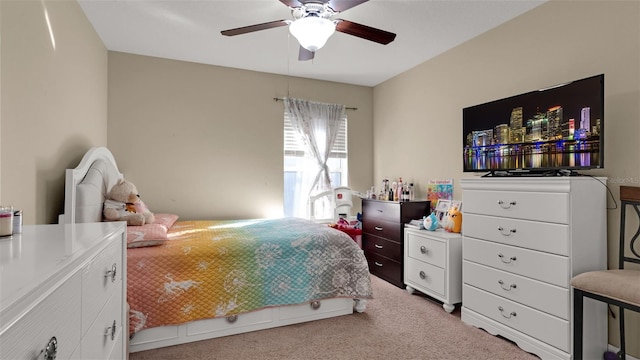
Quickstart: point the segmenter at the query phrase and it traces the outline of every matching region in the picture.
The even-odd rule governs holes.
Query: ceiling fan
[[[385,45],[395,40],[396,34],[342,19],[330,19],[339,13],[368,1],[369,0],[278,0],[291,9],[293,20],[284,19],[221,31],[221,35],[232,36],[283,26],[288,26],[291,33],[300,42],[299,60],[310,60],[314,58],[315,52],[323,46],[331,35],[337,31]]]

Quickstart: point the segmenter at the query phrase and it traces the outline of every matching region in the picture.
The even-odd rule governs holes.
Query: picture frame
[[[458,211],[462,211],[462,201],[458,200],[451,200],[451,204],[450,205],[449,210],[457,207]]]
[[[435,213],[439,221],[442,221],[448,212],[451,205],[451,200],[445,199],[439,199],[435,208]]]

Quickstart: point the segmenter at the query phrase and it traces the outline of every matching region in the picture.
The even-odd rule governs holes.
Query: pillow
[[[154,216],[155,220],[154,220],[153,224],[158,224],[166,227],[167,230],[170,229],[180,216],[173,214],[154,214]]]
[[[154,223],[147,224],[140,226],[127,226],[127,248],[133,248],[155,246],[161,245],[168,240],[167,232],[178,219],[178,215],[170,214],[155,214],[155,219]]]

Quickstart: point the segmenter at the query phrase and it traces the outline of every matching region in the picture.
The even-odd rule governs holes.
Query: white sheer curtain
[[[332,188],[329,170],[327,163],[329,156],[342,122],[346,121],[345,105],[329,104],[294,98],[284,98],[285,110],[289,115],[292,125],[303,141],[305,146],[306,165],[299,191],[296,191],[294,203],[294,216],[307,217],[309,196]]]

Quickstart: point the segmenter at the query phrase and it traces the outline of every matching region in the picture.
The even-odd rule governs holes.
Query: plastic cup
[[[13,206],[0,206],[0,236],[11,236],[13,233]]]

